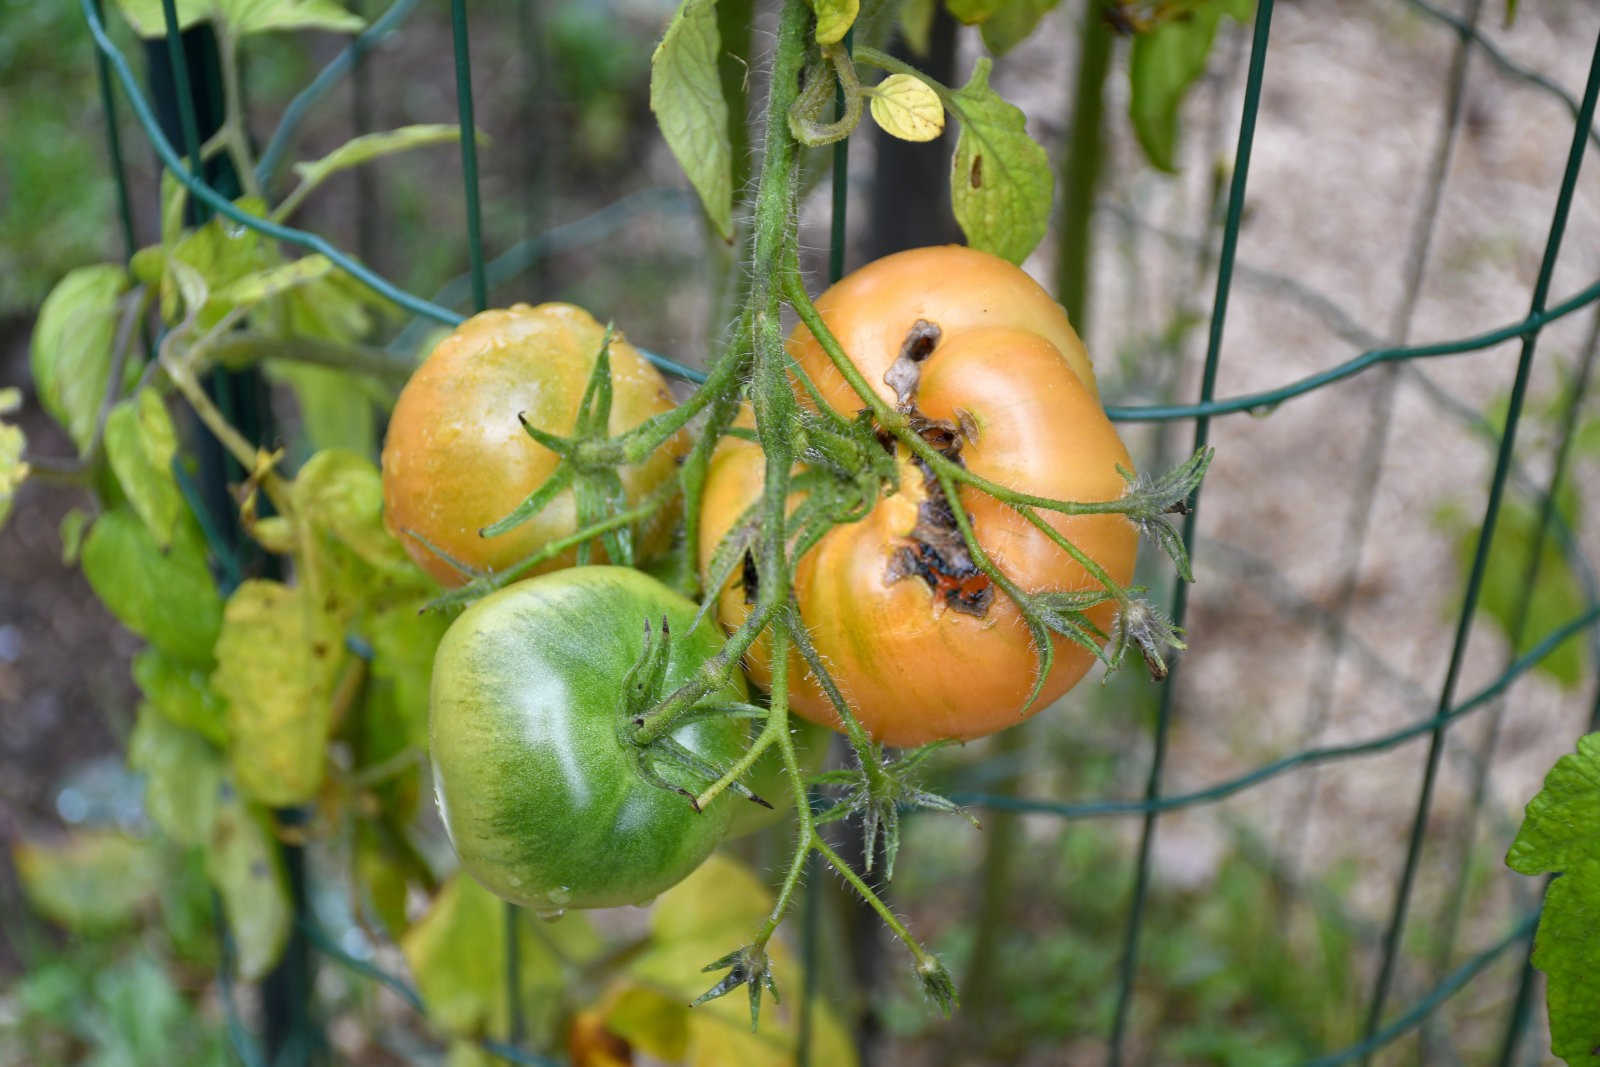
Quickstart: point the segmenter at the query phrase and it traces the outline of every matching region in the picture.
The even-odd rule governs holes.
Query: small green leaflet
[[[1130,52],[1129,69],[1130,88],[1129,113],[1135,132],[1150,162],[1159,169],[1175,173],[1179,112],[1188,87],[1204,73],[1218,23],[1225,13],[1242,22],[1251,18],[1254,0],[1198,0],[1180,17],[1171,17],[1134,39]]]
[[[29,473],[29,466],[22,458],[26,442],[22,431],[19,427],[0,421],[0,528],[3,528],[13,504],[16,492]],[[0,389],[0,416],[10,415],[20,409],[21,403],[21,392],[15,388]]]
[[[312,29],[351,33],[360,31],[365,25],[364,21],[333,0],[176,0],[175,6],[180,28],[186,28],[205,19],[215,17],[224,22],[234,36],[281,30]],[[143,37],[157,37],[165,34],[165,20],[162,0],[118,0],[118,6],[136,33]]]
[[[420,124],[357,136],[315,161],[296,163],[293,169],[301,181],[315,186],[337,172],[355,167],[384,156],[421,147],[456,142],[459,137],[459,126],[455,124]],[[476,139],[481,146],[488,140],[479,132]]]
[[[1532,961],[1548,978],[1546,995],[1553,1052],[1570,1064],[1594,1064],[1600,1044],[1600,1003],[1595,975],[1600,973],[1600,941],[1594,934],[1600,927],[1600,732],[1579,739],[1576,753],[1561,757],[1545,778],[1543,788],[1528,804],[1524,821],[1507,854],[1507,865],[1523,875],[1558,874],[1547,892],[1536,936]]]
[[[667,142],[700,197],[714,229],[726,240],[732,237],[732,151],[728,128],[728,108],[722,92],[718,68],[720,45],[714,0],[684,0],[672,19],[651,60],[650,105]]]
[[[819,44],[827,45],[840,42],[853,25],[859,12],[859,0],[809,0],[817,18],[815,38]]]
[[[187,515],[186,505],[172,472],[172,465],[177,449],[177,433],[165,405],[155,389],[144,389],[135,397],[119,402],[110,412],[105,425],[105,450],[113,471],[132,508],[140,516],[161,550],[169,548],[176,531]]]
[[[961,131],[952,162],[951,187],[953,211],[971,246],[993,253],[1019,265],[1037,245],[1047,230],[1055,179],[1046,152],[1026,133],[1024,113],[994,92],[987,83],[992,61],[980,58],[969,82],[946,100],[960,121]]]
[[[128,274],[118,265],[100,264],[79,268],[67,274],[48,295],[38,315],[31,342],[30,367],[41,405],[71,436],[80,452],[86,451],[93,438],[98,415],[104,400],[113,364],[113,349],[118,322],[118,298],[128,285]]]
[[[128,741],[128,766],[146,776],[145,810],[151,821],[176,843],[186,846],[203,846],[209,841],[222,795],[224,770],[220,754],[198,734],[174,724],[149,703],[140,708],[138,721]]]
[[[163,880],[158,857],[149,843],[109,830],[84,830],[58,843],[33,843],[21,841],[13,846],[13,857],[20,880],[30,903],[43,915],[77,933],[102,933],[129,925],[154,902]]]

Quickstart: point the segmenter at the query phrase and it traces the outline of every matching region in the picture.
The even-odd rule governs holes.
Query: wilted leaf
[[[1131,47],[1129,63],[1130,94],[1129,112],[1137,137],[1151,163],[1164,171],[1175,172],[1179,112],[1188,87],[1204,73],[1218,23],[1225,13],[1240,21],[1251,18],[1252,0],[1201,0],[1184,17],[1166,19],[1150,30],[1136,36]]]
[[[293,922],[291,905],[283,879],[277,844],[266,826],[267,813],[246,803],[226,782],[218,791],[218,800],[205,855],[207,876],[219,893],[236,947],[240,976],[249,982],[259,979],[278,961]]]
[[[13,860],[30,904],[43,915],[77,933],[104,933],[127,926],[153,901],[161,883],[161,864],[149,844],[116,831],[82,831],[58,843],[18,841],[13,847]]]
[[[301,589],[266,580],[248,580],[229,597],[216,647],[217,666],[211,684],[227,703],[231,761],[238,784],[251,798],[276,807],[310,801],[322,782],[334,687],[346,657],[342,633],[333,619]]]
[[[29,474],[29,465],[21,459],[25,448],[25,438],[20,428],[0,421],[0,527],[2,529],[13,505],[16,491]],[[0,389],[0,416],[11,414],[20,409],[21,399],[20,390],[13,388]]]
[[[603,1016],[607,1029],[621,1037],[638,1050],[659,1060],[674,1063],[683,1060],[688,1042],[688,1017],[691,1010],[682,999],[670,996],[659,990],[644,986],[624,986],[609,997],[603,1008]]]
[[[1041,18],[1058,4],[1060,0],[948,0],[947,7],[953,16],[964,23],[979,26],[986,46],[994,55],[1001,55],[1019,43],[1031,33]]]
[[[927,57],[930,48],[932,24],[938,8],[938,0],[902,0],[898,17],[900,35],[906,44],[917,57]]]
[[[1600,923],[1600,801],[1600,732],[1579,739],[1576,753],[1562,756],[1546,777],[1541,791],[1528,803],[1525,819],[1507,855],[1507,865],[1524,875],[1560,874],[1548,888],[1536,935],[1533,962],[1548,978],[1546,995],[1553,1052],[1571,1064],[1590,1062],[1600,1041],[1600,1001],[1594,997],[1594,975],[1600,968],[1600,944],[1593,935]]]
[[[169,414],[159,395],[152,389],[144,389],[135,397],[119,402],[109,413],[105,428],[105,453],[129,504],[144,522],[159,548],[164,551],[170,547],[174,533],[187,514],[186,504],[173,476],[172,463],[177,450],[177,434]]]
[[[859,12],[859,0],[809,0],[817,19],[815,38],[819,44],[832,44],[841,41],[853,25]]]
[[[209,680],[210,666],[176,661],[156,647],[148,647],[134,657],[132,669],[134,680],[150,705],[173,724],[195,732],[219,746],[227,742],[226,707],[220,697],[212,690]]]
[[[128,744],[128,765],[146,776],[145,810],[151,821],[178,844],[196,846],[207,844],[216,818],[224,775],[221,754],[197,733],[173,724],[149,704],[143,705]]]
[[[992,61],[980,58],[969,82],[954,94],[950,102],[962,126],[953,159],[951,181],[952,207],[970,245],[1020,264],[1042,238],[1048,226],[1054,179],[1046,152],[1026,134],[1024,113],[995,94],[987,83]]]
[[[728,107],[723,95],[718,68],[720,44],[714,0],[683,0],[651,58],[650,106],[668,144],[696,190],[716,231],[726,240],[732,237],[732,149],[728,131]]]
[[[128,285],[128,275],[120,266],[101,264],[76,269],[65,276],[46,297],[35,322],[30,351],[30,369],[41,406],[67,430],[81,454],[90,444],[109,383],[118,318],[118,298]]]
[[[453,143],[459,139],[460,127],[456,124],[418,124],[387,131],[365,134],[351,139],[318,160],[294,164],[294,171],[302,181],[317,184],[339,171],[352,168],[385,156],[422,147]],[[476,140],[481,144],[487,141],[480,132]]]
[[[932,87],[917,77],[906,74],[892,74],[873,88],[869,107],[873,119],[884,131],[897,138],[914,142],[935,140],[944,128],[944,108],[939,96]]]
[[[222,615],[222,601],[206,562],[202,540],[190,521],[177,525],[171,547],[163,552],[146,526],[130,509],[116,508],[101,515],[90,529],[80,552],[83,571],[100,600],[120,622],[178,661],[194,664],[209,663]]]
[[[446,1033],[456,1036],[505,1036],[508,1025],[505,990],[505,904],[462,872],[445,884],[427,914],[407,931],[400,944],[428,1008],[430,1021]],[[595,954],[600,943],[586,919],[574,912],[543,926],[538,937],[527,924],[539,920],[520,912],[519,946],[524,1005],[533,1045],[541,1043],[553,1033],[565,976],[552,944],[570,958],[581,961]]]

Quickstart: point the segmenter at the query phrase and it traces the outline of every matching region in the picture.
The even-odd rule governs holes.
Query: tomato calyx
[[[729,971],[718,982],[692,1002],[693,1007],[728,994],[743,986],[748,988],[752,1031],[757,1028],[763,988],[770,993],[775,1003],[781,1003],[763,941],[741,947],[703,967],[703,973],[711,973],[725,968]]]
[[[619,743],[634,752],[635,770],[641,779],[657,788],[683,796],[697,813],[702,810],[701,796],[706,796],[667,779],[660,770],[663,766],[676,768],[695,779],[719,786],[711,796],[725,788],[769,810],[773,805],[714,763],[693,752],[667,732],[647,742],[639,741],[638,730],[644,725],[646,713],[663,699],[672,638],[668,619],[662,615],[658,631],[649,618],[645,619],[643,652],[624,677],[617,733]],[[674,722],[674,729],[712,717],[765,718],[765,709],[742,703],[700,702]]]

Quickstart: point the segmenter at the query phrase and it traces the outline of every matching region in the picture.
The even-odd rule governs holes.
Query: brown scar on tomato
[[[898,412],[908,413],[914,410],[916,394],[921,376],[920,364],[931,355],[942,335],[940,327],[920,317],[907,332],[897,357],[883,375],[883,380],[896,394]]]

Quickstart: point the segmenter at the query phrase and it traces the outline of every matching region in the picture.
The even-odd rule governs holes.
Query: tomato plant
[[[587,486],[558,483],[559,492],[527,520],[492,537],[484,533],[555,476],[562,456],[530,436],[523,423],[553,436],[574,432],[601,347],[609,347],[611,401],[604,425],[607,433],[620,433],[675,406],[663,378],[620,334],[611,336],[587,311],[569,304],[549,303],[533,306],[521,304],[476,314],[442,339],[408,381],[394,407],[382,456],[387,525],[424,569],[443,585],[459,585],[473,572],[501,571],[577,528]],[[679,434],[641,462],[614,470],[612,492],[618,507],[638,503],[673,475],[675,460],[688,448],[687,434]],[[658,510],[640,526],[642,546],[647,550],[661,547],[671,528]],[[581,548],[575,547],[540,564],[536,571],[572,565]]]
[[[692,871],[726,834],[737,798],[723,795],[699,811],[683,797],[711,779],[696,780],[693,765],[731,763],[744,748],[748,730],[741,720],[723,717],[693,723],[672,734],[673,750],[684,749],[681,763],[663,759],[641,769],[641,755],[619,738],[619,722],[634,694],[648,707],[655,695],[636,669],[652,650],[666,655],[658,684],[679,685],[720,647],[709,622],[693,628],[695,605],[632,568],[594,566],[566,570],[519,582],[478,601],[451,624],[437,650],[430,701],[430,732],[439,806],[463,865],[499,896],[551,913],[569,907],[602,907],[645,902]],[[730,680],[707,701],[740,702],[743,686]],[[666,630],[665,649],[647,649],[646,635]]]
[[[1122,493],[1131,460],[1097,402],[1092,369],[1062,309],[1022,271],[996,256],[960,246],[915,250],[886,257],[848,276],[817,298],[817,309],[861,373],[885,400],[910,416],[922,438],[967,470],[1022,493],[1080,501],[1111,501]],[[845,701],[874,740],[899,746],[980,736],[1016,723],[1060,696],[1095,663],[1095,651],[1057,635],[1053,667],[1030,703],[1036,657],[1018,605],[1003,596],[970,556],[937,477],[902,445],[892,442],[898,487],[876,499],[863,519],[833,527],[795,566],[794,587],[801,618]],[[1115,606],[1096,575],[1008,505],[970,486],[960,492],[969,522],[993,562],[1027,593],[1103,594],[1084,614],[1103,633],[1111,628]],[[700,558],[706,567],[724,535],[761,493],[763,456],[756,444],[729,437],[714,458],[704,497]],[[1119,584],[1131,580],[1138,530],[1121,514],[1053,514],[1048,522]],[[824,402],[842,413],[860,407],[860,400],[828,360],[811,331],[801,324],[790,338],[789,350]],[[795,653],[789,699],[794,710],[814,721],[841,724],[830,698]],[[754,598],[748,585],[731,579],[719,593],[720,617],[733,629],[747,616]],[[771,677],[767,641],[757,640],[748,659],[753,679],[764,684]]]

